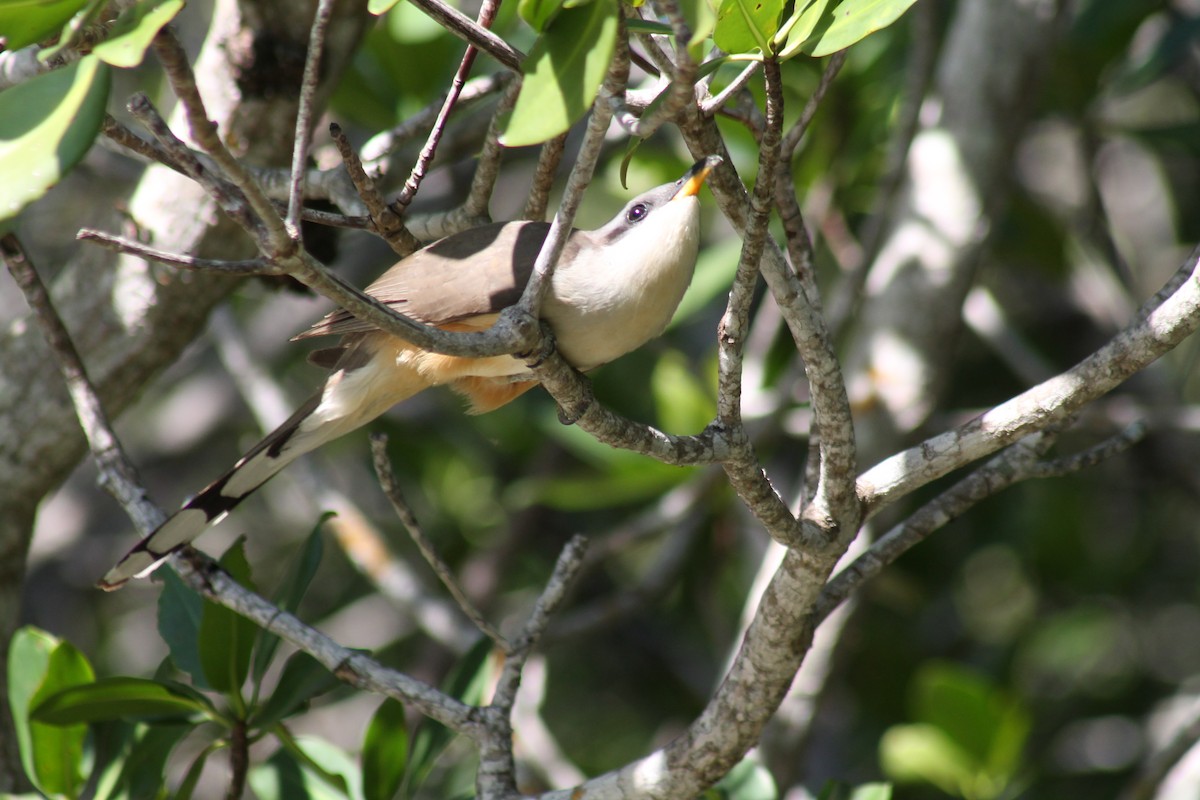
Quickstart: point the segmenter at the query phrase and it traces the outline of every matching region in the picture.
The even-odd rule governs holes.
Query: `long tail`
[[[426,388],[430,384],[415,370],[396,365],[394,358],[384,357],[336,370],[330,377],[322,391],[308,400],[286,421],[252,448],[227,472],[204,489],[126,554],[96,585],[111,592],[132,578],[145,576],[156,568],[175,550],[191,542],[209,527],[218,523],[243,500],[298,457],[371,421],[392,406]]]

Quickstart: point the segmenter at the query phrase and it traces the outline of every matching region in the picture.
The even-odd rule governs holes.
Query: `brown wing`
[[[517,302],[531,274],[534,261],[549,230],[549,223],[520,221],[486,225],[444,238],[400,261],[367,287],[365,292],[394,307],[398,312],[426,324],[441,325],[484,314],[493,314]],[[340,308],[294,338],[300,339],[323,335],[365,332],[375,329]],[[570,239],[563,260],[567,259],[572,246]],[[486,249],[490,252],[486,258],[479,255]],[[493,253],[504,253],[504,258],[493,257]]]

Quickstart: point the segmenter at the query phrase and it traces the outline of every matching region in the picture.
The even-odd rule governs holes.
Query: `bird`
[[[331,371],[323,386],[276,429],[251,448],[227,472],[206,487],[132,548],[97,584],[110,591],[154,571],[170,555],[225,518],[234,507],[298,457],[372,421],[393,406],[430,387],[443,385],[466,398],[470,413],[483,413],[503,406],[538,383],[525,361],[510,355],[472,359],[431,352],[382,331],[339,308],[293,339],[341,334],[338,346],[313,351],[310,361]],[[556,347],[568,363],[583,373],[606,364],[657,337],[666,328],[691,281],[699,251],[699,190],[722,158],[712,155],[695,163],[681,178],[636,196],[608,223],[593,231],[571,230],[539,313],[554,333]],[[491,223],[443,238],[398,261],[364,291],[413,320],[450,331],[482,331],[492,326],[503,310],[519,301],[550,225],[539,220]]]

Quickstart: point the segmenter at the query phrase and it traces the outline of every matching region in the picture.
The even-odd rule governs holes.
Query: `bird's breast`
[[[658,224],[637,229],[614,246],[592,248],[555,272],[543,314],[555,332],[558,349],[571,364],[584,371],[619,358],[659,335],[670,321],[691,280],[698,252],[698,204],[689,200],[670,203],[681,207],[655,211],[667,218],[647,220]]]

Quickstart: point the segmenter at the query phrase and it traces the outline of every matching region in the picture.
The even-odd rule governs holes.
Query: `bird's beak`
[[[724,160],[721,156],[712,155],[695,163],[681,179],[681,185],[672,199],[673,200],[697,195],[711,171]]]

